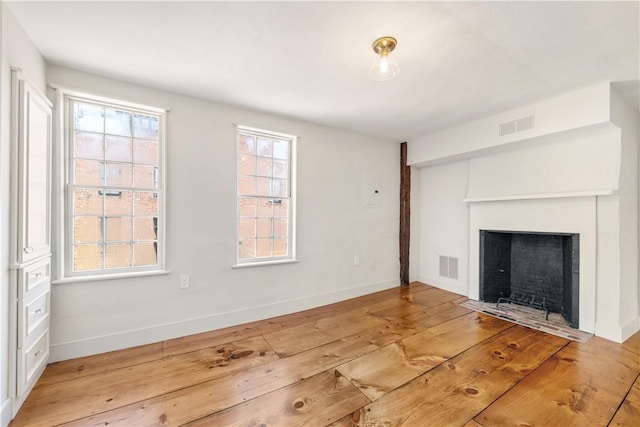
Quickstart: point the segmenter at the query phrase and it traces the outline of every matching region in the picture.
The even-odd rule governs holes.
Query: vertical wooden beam
[[[410,225],[410,206],[411,184],[411,173],[410,166],[407,165],[407,143],[403,141],[400,145],[400,168],[401,172],[400,191],[400,213],[399,236],[399,250],[400,272],[400,278],[401,286],[408,286],[409,282]]]

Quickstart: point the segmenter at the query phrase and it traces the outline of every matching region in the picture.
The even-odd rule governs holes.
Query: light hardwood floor
[[[451,426],[606,426],[640,426],[640,332],[621,345],[595,337],[583,345],[476,313],[458,305],[466,298],[417,282],[405,289],[397,288],[294,314],[126,350],[50,364],[11,426],[67,425],[86,426],[124,425],[261,426]]]

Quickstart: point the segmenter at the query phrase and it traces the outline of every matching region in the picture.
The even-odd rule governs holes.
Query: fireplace
[[[523,303],[533,301],[538,308],[543,300],[545,309],[553,313],[560,313],[571,327],[579,329],[579,233],[558,233],[522,232],[494,230],[480,230],[480,275],[479,300],[487,302],[496,302],[501,298],[511,299]]]

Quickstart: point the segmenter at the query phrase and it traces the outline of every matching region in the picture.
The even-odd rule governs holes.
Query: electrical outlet
[[[359,266],[360,264],[360,259],[358,255],[355,255],[354,258],[354,266]]]
[[[180,288],[183,289],[189,288],[190,285],[189,280],[189,275],[187,274],[182,274],[180,277]]]

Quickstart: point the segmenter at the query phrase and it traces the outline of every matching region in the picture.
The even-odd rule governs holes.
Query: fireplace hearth
[[[480,301],[500,303],[513,302],[517,303],[536,302],[532,306],[554,313],[560,313],[571,327],[579,329],[579,234],[563,233],[518,232],[494,230],[480,230]],[[544,300],[544,308],[540,305]]]

